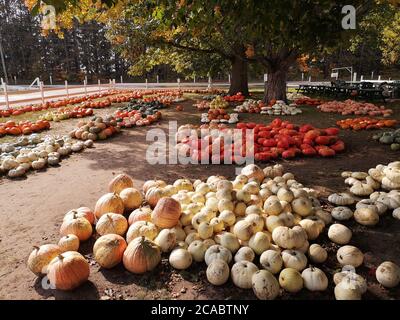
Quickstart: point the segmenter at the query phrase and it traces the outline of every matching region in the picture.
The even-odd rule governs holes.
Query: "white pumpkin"
[[[274,229],[272,233],[272,238],[275,243],[282,248],[288,249],[292,249],[301,248],[307,240],[307,234],[303,228],[298,226],[291,228],[280,226]]]
[[[253,291],[257,298],[261,300],[273,300],[279,295],[280,289],[279,283],[272,273],[266,270],[259,270],[253,274],[252,279],[252,285]]]
[[[241,240],[248,241],[251,237],[253,235],[253,231],[254,229],[252,223],[249,222],[245,220],[240,220],[242,221],[238,221],[233,227],[233,232],[237,237],[237,238]]]
[[[337,259],[339,263],[343,266],[350,265],[354,267],[358,267],[363,263],[364,257],[363,253],[356,247],[350,245],[346,245],[342,247],[337,251]]]
[[[313,208],[312,203],[308,198],[304,197],[299,197],[301,198],[296,198],[291,204],[293,211],[303,217],[309,216],[312,212]]]
[[[344,206],[351,205],[355,203],[355,200],[350,194],[346,193],[333,193],[335,194],[331,194],[328,198],[328,201],[332,203],[333,204],[340,206]]]
[[[276,274],[282,269],[283,263],[282,257],[280,253],[280,252],[273,250],[266,250],[261,254],[260,259],[260,263],[263,268],[269,271],[274,274]]]
[[[218,243],[224,247],[228,249],[233,253],[235,253],[240,247],[240,245],[239,240],[235,234],[228,232],[223,232],[220,234],[216,235],[215,240]]]
[[[206,272],[207,280],[212,284],[217,286],[225,284],[228,280],[229,278],[230,272],[228,264],[224,260],[220,259],[215,259],[211,261],[211,262],[208,266]]]
[[[169,229],[164,229],[160,231],[160,232],[154,240],[154,244],[155,242],[160,248],[162,252],[170,252],[176,245],[177,240],[176,233],[173,231]]]
[[[249,240],[249,247],[254,250],[254,251],[257,255],[261,255],[264,251],[268,250],[270,246],[270,238],[266,233],[259,231],[254,234]]]
[[[344,206],[341,206],[333,208],[331,214],[334,219],[341,221],[349,220],[352,216],[353,218],[353,211],[349,208]]]
[[[297,250],[284,250],[282,253],[282,258],[285,268],[292,268],[301,271],[307,266],[307,259],[305,255],[301,252]]]
[[[213,260],[218,259],[224,260],[228,265],[230,263],[232,259],[232,255],[231,251],[224,247],[220,245],[212,245],[212,246],[208,248],[205,254],[205,261],[208,266]]]
[[[301,273],[304,283],[304,287],[311,291],[324,291],[327,289],[328,285],[328,279],[323,271],[318,268],[312,266],[308,268],[303,270],[302,275]]]
[[[385,287],[389,288],[393,288],[397,286],[400,282],[400,267],[394,263],[389,261],[386,261],[381,264],[380,264],[376,270],[376,275],[377,281]]]
[[[337,223],[331,225],[328,230],[328,236],[330,240],[337,244],[343,245],[349,243],[351,239],[352,235],[352,231],[347,227],[341,224]]]
[[[355,210],[354,215],[354,219],[360,224],[367,226],[372,226],[376,225],[379,221],[379,216],[376,210],[372,208],[368,207],[363,207],[365,208],[359,208]]]
[[[254,258],[255,258],[255,254],[253,250],[249,247],[246,246],[242,247],[235,253],[234,260],[235,262],[244,261],[248,261],[253,262]]]
[[[327,252],[321,245],[317,244],[313,244],[309,247],[308,251],[308,255],[310,259],[313,263],[323,263],[327,260],[328,254]]]
[[[204,261],[205,253],[207,250],[207,246],[200,240],[196,240],[192,242],[191,242],[188,248],[189,253],[192,255],[193,260],[197,262],[201,262]]]
[[[247,261],[240,261],[235,263],[232,267],[231,272],[231,277],[234,284],[238,287],[244,289],[248,289],[252,288],[252,278],[255,273],[259,270],[257,266],[251,262]]]
[[[286,291],[293,293],[297,293],[298,292],[303,288],[304,282],[302,277],[300,273],[296,269],[290,268],[285,268],[280,272],[279,277],[279,283],[282,288]]]
[[[189,268],[192,263],[192,256],[189,252],[188,250],[181,248],[177,248],[172,251],[169,257],[169,262],[172,267],[179,270],[183,270]]]

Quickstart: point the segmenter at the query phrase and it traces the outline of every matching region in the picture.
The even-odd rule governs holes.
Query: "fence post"
[[[123,81],[123,76],[121,74],[120,78],[120,82],[122,85]]]
[[[362,74],[360,77],[360,81],[361,83],[364,79]]]
[[[39,86],[40,91],[41,95],[42,104],[46,103],[45,102],[44,95],[44,86],[42,81],[40,81]]]
[[[353,82],[357,82],[357,72],[354,72],[353,75],[353,79],[352,80]]]
[[[378,81],[381,81],[381,75],[378,76]]]
[[[193,82],[196,83],[196,76],[194,74]]]
[[[301,75],[301,80],[303,83],[304,79],[304,72],[302,72]]]
[[[230,85],[231,81],[231,76],[232,75],[228,74],[228,82]]]
[[[17,78],[18,77],[14,76],[14,82],[16,86],[17,84]]]
[[[208,81],[208,89],[211,89],[212,87],[212,81],[211,76],[209,76]]]
[[[67,96],[68,99],[69,97],[69,95],[68,82],[69,81],[65,80],[65,88]]]
[[[146,77],[145,82],[145,88],[148,89],[148,80]]]
[[[50,85],[53,85],[53,82],[52,75],[49,76]]]
[[[180,78],[178,78],[177,81],[178,85],[178,89],[180,89]]]
[[[84,86],[85,94],[87,94],[87,81],[88,80],[84,79]]]
[[[156,79],[158,85],[159,81],[159,75],[157,75],[156,77],[157,81]]]
[[[5,98],[6,108],[8,109],[10,108],[8,96],[7,85],[3,80],[1,77],[1,79],[2,83],[5,96]]]
[[[374,75],[374,71],[372,71],[371,74],[371,81],[373,79]]]
[[[309,76],[309,82],[311,82],[311,76]]]

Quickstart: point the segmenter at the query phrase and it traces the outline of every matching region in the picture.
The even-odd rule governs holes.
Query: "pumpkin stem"
[[[65,257],[61,254],[59,254],[58,257],[58,259],[63,260],[64,258]]]
[[[39,250],[39,246],[34,245],[33,247],[34,249]]]

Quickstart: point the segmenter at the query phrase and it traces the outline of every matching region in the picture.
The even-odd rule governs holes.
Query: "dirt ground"
[[[89,259],[91,266],[90,281],[73,292],[64,292],[43,289],[41,281],[26,268],[26,260],[34,245],[57,242],[59,238],[59,228],[65,213],[71,209],[83,206],[93,207],[98,198],[107,191],[107,185],[114,175],[124,171],[135,178],[135,184],[139,189],[145,180],[156,178],[165,180],[170,183],[181,177],[204,179],[211,174],[220,174],[233,179],[236,166],[232,165],[149,165],[145,158],[147,145],[146,136],[147,127],[124,130],[121,134],[101,143],[96,143],[94,148],[63,160],[60,167],[48,168],[43,172],[31,173],[24,179],[12,181],[4,177],[0,178],[0,299],[255,299],[252,290],[237,289],[231,282],[221,287],[214,287],[205,280],[205,264],[194,263],[187,271],[178,272],[171,269],[165,256],[162,262],[153,272],[143,275],[132,275],[121,266],[108,270],[101,269],[92,258],[91,251],[95,239],[82,244],[80,251]],[[398,153],[390,151],[389,147],[369,140],[373,132],[367,131],[358,132],[342,131],[341,136],[346,143],[346,152],[331,159],[311,158],[288,161],[280,160],[287,171],[293,172],[300,182],[321,192],[322,200],[332,190],[339,191],[346,188],[339,173],[344,170],[364,171],[381,163],[399,160]],[[352,222],[345,223],[354,231],[351,243],[359,247],[365,254],[365,263],[358,271],[368,279],[368,291],[363,297],[367,299],[400,299],[400,287],[388,291],[378,284],[374,276],[374,270],[382,262],[388,259],[400,265],[400,222],[389,215],[382,218],[377,227],[364,227]],[[332,274],[339,269],[335,259],[338,246],[330,244],[325,234],[317,240],[329,251],[329,258],[322,268],[329,276],[329,289],[322,293],[313,293],[303,289],[300,293],[293,295],[282,292],[280,299],[334,299]],[[297,124],[310,123],[320,127],[331,127],[343,116],[318,112],[314,107],[303,107],[303,114],[286,118]],[[177,113],[174,108],[163,111],[163,121],[150,127],[168,128],[168,121],[177,120],[179,125],[187,123],[199,123],[200,113],[192,106],[193,100],[181,104],[186,110]],[[51,134],[67,132],[74,127],[78,120],[69,120],[52,124]],[[258,122],[270,122],[274,117],[260,115],[240,114],[240,119]],[[106,114],[110,109],[97,110],[95,114]],[[394,116],[400,120],[399,104]]]

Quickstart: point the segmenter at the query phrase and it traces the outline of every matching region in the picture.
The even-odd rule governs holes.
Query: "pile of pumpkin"
[[[200,100],[202,101],[198,101],[193,105],[199,110],[203,110],[210,109],[210,102],[205,100]]]
[[[371,130],[378,129],[395,127],[397,124],[397,120],[391,119],[384,119],[386,120],[367,117],[361,117],[359,118],[350,118],[338,121],[337,120],[337,124],[340,128],[345,129],[351,129],[356,131],[363,130]]]
[[[357,223],[367,226],[373,226],[379,223],[380,216],[392,211],[393,218],[400,219],[400,162],[393,162],[386,165],[380,164],[366,172],[343,172],[341,176],[345,178],[345,184],[350,185],[349,192],[331,194],[328,199],[332,204],[337,205],[332,212],[332,216],[338,220],[347,220],[354,218]],[[355,206],[355,210],[351,209]]]
[[[99,140],[104,140],[109,138],[117,133],[119,133],[121,129],[116,120],[113,116],[99,117],[95,116],[91,121],[80,121],[78,124],[76,129],[72,130],[69,134],[70,137],[73,138],[85,141],[88,140],[94,141]]]
[[[322,111],[322,112],[339,113],[343,115],[359,115],[378,116],[389,117],[394,111],[390,109],[386,109],[383,105],[379,107],[371,103],[367,103],[357,102],[353,100],[349,99],[344,101],[332,101],[326,102],[318,106],[318,109]]]
[[[35,248],[28,258],[28,268],[37,275],[46,274],[52,286],[60,290],[72,290],[88,280],[90,270],[88,261],[78,252],[80,244],[93,236],[93,224],[98,237],[93,248],[94,259],[102,268],[112,268],[122,262],[125,268],[132,273],[141,274],[155,269],[160,262],[163,254],[168,255],[169,264],[175,269],[182,270],[189,268],[193,262],[207,264],[206,277],[210,283],[217,286],[225,284],[230,278],[237,287],[244,289],[252,289],[259,299],[274,299],[279,296],[281,289],[294,294],[305,288],[311,291],[325,291],[328,286],[328,277],[320,268],[312,266],[307,267],[308,263],[321,264],[327,260],[328,251],[314,241],[328,228],[328,237],[336,243],[349,242],[342,239],[348,234],[340,228],[347,228],[339,224],[331,224],[332,218],[330,213],[322,209],[314,190],[306,188],[294,178],[293,174],[284,172],[282,166],[267,167],[263,170],[254,165],[247,165],[232,182],[221,176],[211,176],[205,181],[198,180],[178,179],[171,186],[161,180],[146,181],[143,186],[144,200],[140,191],[134,188],[132,178],[124,174],[116,176],[109,184],[109,192],[98,199],[93,212],[87,207],[71,210],[65,215],[60,230],[61,238],[58,245],[50,244]],[[334,276],[335,288],[334,293],[337,300],[359,300],[367,289],[365,279],[354,272],[363,262],[363,252],[351,245],[343,245],[337,252],[337,262],[345,268]],[[400,282],[400,268],[391,262],[383,262],[376,271],[377,280],[386,287],[394,287]],[[128,219],[123,215],[130,212]]]
[[[391,150],[396,151],[400,150],[400,129],[396,130],[378,133],[372,136],[373,140],[380,142],[382,144],[390,145]]]
[[[15,143],[8,143],[0,145],[2,153],[0,156],[0,174],[2,173],[7,174],[8,177],[15,178],[25,176],[29,170],[41,170],[48,166],[55,166],[59,164],[62,158],[67,156],[74,152],[79,152],[88,147],[93,147],[93,141],[89,140],[82,142],[75,142],[69,137],[56,137],[48,136],[41,138],[36,134],[34,134],[29,137],[23,137]]]
[[[34,133],[41,132],[41,131],[50,129],[50,122],[43,120],[38,120],[35,122],[28,121],[24,121],[17,123],[10,120],[4,123],[0,123],[0,137],[6,135],[10,135],[17,136],[22,134],[27,135]]]
[[[218,95],[211,101],[210,105],[210,109],[224,109],[229,107],[229,103],[220,95]]]
[[[229,115],[225,109],[210,109],[207,113],[203,113],[201,116],[201,123],[216,122],[237,123],[238,121],[238,114],[236,113],[230,113]]]
[[[233,95],[226,95],[222,98],[226,101],[231,102],[243,102],[245,100],[245,96],[240,92],[237,93]]]
[[[94,115],[93,114],[93,109],[87,108],[76,107],[69,109],[65,109],[61,108],[56,111],[48,112],[40,117],[39,119],[49,121],[53,121],[57,122],[62,120],[66,120],[72,118],[81,118]]]
[[[260,113],[262,108],[266,106],[262,100],[247,99],[243,104],[236,106],[234,110],[237,112],[242,113]]]
[[[294,103],[297,105],[301,105],[316,106],[322,105],[325,102],[319,99],[315,99],[308,97],[305,96],[300,98],[295,99]]]
[[[281,115],[296,115],[302,113],[302,110],[298,108],[296,104],[292,104],[288,105],[283,101],[282,100],[278,100],[272,104],[265,106],[261,108],[261,114],[276,115],[274,116]]]

